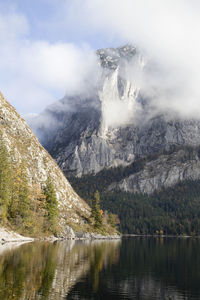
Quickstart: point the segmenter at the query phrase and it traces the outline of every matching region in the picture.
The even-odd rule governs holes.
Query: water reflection
[[[32,243],[21,245],[15,244],[0,245],[0,299],[4,300],[11,299],[27,299],[25,300],[34,299],[64,299],[68,293],[79,279],[85,276],[91,270],[93,279],[92,286],[94,290],[98,289],[99,273],[103,266],[107,266],[117,261],[119,241],[107,242],[85,242],[65,241],[67,242],[47,243],[49,242],[37,243]]]
[[[83,242],[75,242],[71,242],[59,243],[59,249],[57,259],[57,265],[54,280],[52,286],[50,290],[50,295],[48,299],[63,299],[77,282],[86,276],[91,272],[92,284],[92,289],[97,290],[99,282],[99,273],[104,265],[105,268],[116,261],[119,253],[119,249],[120,241],[112,241],[108,242],[104,241],[95,241],[91,242],[87,241]]]
[[[0,299],[36,299],[36,294],[43,294],[45,299],[47,299],[49,293],[49,289],[52,284],[56,267],[56,256],[58,247],[54,245],[50,245],[46,243],[43,243],[38,246],[30,244],[25,244],[21,246],[14,250],[10,249],[3,252],[0,256]]]
[[[13,299],[19,300],[46,299],[50,300],[71,299],[77,300],[82,299],[116,299],[135,299],[139,300],[154,299],[200,299],[200,240],[186,239],[132,238],[121,241],[102,241],[86,242],[71,241],[52,243],[45,242],[41,243],[32,243],[20,245],[9,244],[5,245],[0,245],[0,299],[4,300]]]
[[[172,299],[176,300],[191,299],[200,299],[200,240],[186,239],[137,238],[136,238],[124,239],[120,248],[119,260],[116,264],[112,264],[109,268],[102,268],[98,275],[99,284],[97,289],[93,289],[92,283],[94,279],[92,272],[88,273],[84,280],[78,282],[69,293],[66,299],[105,299],[135,299],[139,300],[160,299]]]

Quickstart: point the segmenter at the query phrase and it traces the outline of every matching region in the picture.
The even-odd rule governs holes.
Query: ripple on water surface
[[[71,299],[77,300],[81,299],[101,299],[105,300],[110,299],[132,299],[143,300],[172,299],[181,300],[190,299],[195,300],[200,299],[200,240],[196,239],[179,239],[145,238],[134,237],[123,239],[120,241],[87,241],[83,242],[77,241],[72,241],[49,243],[50,242],[31,243],[9,247],[0,246],[0,299],[6,300],[11,299],[24,299],[29,300],[34,299],[46,299],[50,300]]]

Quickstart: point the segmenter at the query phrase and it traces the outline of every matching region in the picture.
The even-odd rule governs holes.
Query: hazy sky
[[[76,1],[72,0],[61,0],[57,1],[53,0],[0,0],[0,90],[16,108],[18,112],[24,114],[32,112],[37,113],[46,107],[46,105],[64,96],[65,92],[81,85],[87,75],[88,67],[95,65],[93,54],[94,50],[100,47],[109,46],[115,43],[109,42],[104,33],[89,30],[87,26],[84,29],[84,23],[78,15],[80,11],[76,13],[73,6]]]
[[[178,110],[183,110],[193,115],[197,112],[200,116],[199,100],[200,96],[199,86],[200,75],[200,0],[33,0],[0,0],[0,90],[17,109],[19,113],[25,114],[30,113],[38,113],[48,104],[63,97],[65,93],[74,93],[79,89],[84,89],[84,83],[94,76],[96,61],[94,50],[102,47],[119,46],[129,42],[135,45],[149,58],[156,61],[162,71],[162,76],[152,76],[149,84],[145,86],[146,94],[150,93],[159,86],[168,91],[173,87],[173,98],[170,91],[167,98],[162,92],[155,100],[163,107],[173,107]]]

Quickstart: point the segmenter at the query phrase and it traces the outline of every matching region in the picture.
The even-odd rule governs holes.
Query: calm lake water
[[[81,299],[114,299],[112,300],[125,299],[200,299],[200,240],[196,239],[150,238],[133,237],[131,238],[125,238],[120,241],[99,241],[89,242],[69,241],[52,243],[44,242],[19,245],[0,245],[0,300],[15,299],[51,299],[55,300],[60,299],[72,299],[76,300]]]

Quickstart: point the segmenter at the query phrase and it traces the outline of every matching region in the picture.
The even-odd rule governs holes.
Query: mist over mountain
[[[198,230],[199,203],[200,169],[200,119],[190,110],[185,115],[185,108],[176,110],[172,105],[168,110],[163,102],[157,102],[159,97],[166,95],[166,99],[174,96],[175,84],[170,91],[167,85],[162,84],[154,89],[148,88],[162,73],[154,62],[147,59],[131,44],[118,48],[99,49],[97,53],[101,70],[96,86],[87,95],[81,94],[66,96],[61,100],[48,107],[43,113],[32,120],[31,124],[44,146],[54,158],[72,184],[73,188],[89,203],[96,189],[100,191],[103,209],[119,215],[121,223],[120,231],[131,233],[154,233],[159,227],[170,234],[197,234]],[[157,83],[164,82],[162,78]],[[178,99],[180,105],[182,99]]]
[[[171,91],[165,91],[162,85],[150,93],[150,84],[162,74],[154,63],[141,55],[135,47],[130,45],[118,48],[99,49],[96,53],[99,60],[98,79],[96,75],[94,84],[91,76],[91,84],[93,88],[84,93],[79,93],[67,96],[50,106],[38,116],[28,121],[42,143],[59,164],[65,174],[79,176],[86,174],[96,173],[105,168],[130,165],[138,158],[153,153],[157,153],[170,150],[174,146],[184,145],[199,146],[200,123],[197,117],[189,118],[190,112],[187,116],[181,111],[176,111],[172,106],[169,110],[163,105],[155,102],[156,96],[165,93],[168,98]]]

